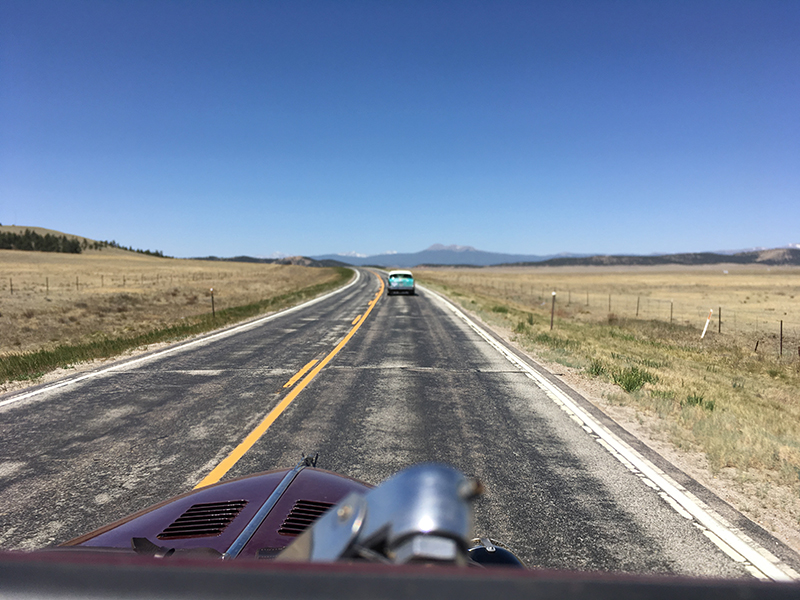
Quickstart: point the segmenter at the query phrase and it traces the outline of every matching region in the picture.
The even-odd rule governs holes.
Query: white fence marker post
[[[709,312],[707,320],[702,333],[701,335],[701,339],[703,339],[705,335],[712,316],[713,310],[714,309],[710,309]]]

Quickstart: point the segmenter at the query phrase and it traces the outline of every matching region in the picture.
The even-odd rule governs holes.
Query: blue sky
[[[593,1],[515,2],[267,1],[0,1],[0,223],[41,226],[179,256],[413,252],[435,243],[469,245],[488,251],[516,253],[650,253],[782,246],[800,239],[800,1],[707,2]]]

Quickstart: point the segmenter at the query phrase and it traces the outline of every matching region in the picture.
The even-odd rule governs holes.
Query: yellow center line
[[[283,387],[286,388],[291,387],[295,383],[312,367],[317,363],[316,358],[308,363],[289,380]]]
[[[362,315],[360,314],[352,321],[351,325],[355,325],[361,319]]]
[[[361,326],[374,307],[378,298],[382,295],[384,288],[384,282],[376,273],[372,273],[380,280],[380,290],[361,319],[351,329],[338,345],[318,364],[314,367],[306,377],[295,387],[273,408],[259,425],[221,462],[193,489],[198,489],[218,482],[264,434],[274,422],[294,400],[297,396],[339,352],[347,343]]]

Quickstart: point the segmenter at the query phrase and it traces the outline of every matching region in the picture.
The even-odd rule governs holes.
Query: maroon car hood
[[[144,538],[161,547],[183,551],[208,548],[224,554],[291,469],[262,473],[209,486],[166,501],[63,544],[71,547],[131,549],[133,538]],[[352,492],[366,493],[371,486],[353,479],[327,471],[310,467],[301,470],[281,496],[237,558],[272,558],[328,509]]]

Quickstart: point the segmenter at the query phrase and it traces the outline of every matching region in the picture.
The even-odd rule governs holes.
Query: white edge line
[[[542,389],[554,395],[602,439],[626,460],[634,465],[637,469],[698,521],[733,550],[744,557],[767,577],[775,581],[794,581],[794,579],[723,525],[659,473],[655,466],[637,452],[623,444],[612,433],[581,409],[570,397],[498,342],[451,302],[432,290],[422,288],[443,303],[486,341],[509,360],[533,377]]]
[[[129,367],[146,361],[153,360],[172,353],[183,351],[193,346],[207,343],[214,340],[235,334],[247,329],[256,327],[266,322],[283,316],[307,307],[347,290],[358,282],[361,276],[359,270],[353,269],[356,275],[354,279],[346,285],[322,296],[318,297],[296,306],[248,322],[223,331],[205,336],[201,338],[182,343],[164,350],[155,352],[142,357],[118,363],[107,368],[91,372],[75,378],[57,382],[42,388],[15,396],[0,403],[0,407],[8,405],[63,387],[69,386],[107,373],[112,371]]]

